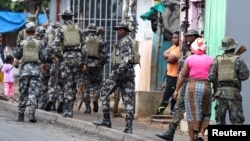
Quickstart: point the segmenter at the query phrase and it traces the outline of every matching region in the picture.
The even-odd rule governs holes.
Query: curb
[[[55,113],[48,112],[38,109],[36,111],[36,117],[46,120],[58,122],[58,123],[69,126],[74,128],[83,129],[88,132],[94,133],[99,135],[107,137],[115,140],[122,141],[151,141],[153,140],[146,139],[141,137],[137,135],[131,134],[127,134],[117,130],[100,126],[93,125],[92,123],[76,119],[72,118],[67,118]],[[17,104],[15,104],[1,100],[0,101],[0,105],[2,108],[3,106],[5,110],[9,110],[13,112],[18,113],[18,109]],[[25,114],[26,115],[28,115],[28,111],[26,109]]]

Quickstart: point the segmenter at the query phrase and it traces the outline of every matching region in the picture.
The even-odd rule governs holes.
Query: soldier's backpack
[[[22,41],[23,47],[23,51],[22,64],[24,64],[30,62],[38,62],[39,60],[39,41],[35,39],[30,41],[24,40]]]
[[[87,48],[87,55],[91,57],[93,57],[100,58],[99,45],[100,40],[98,36],[96,36],[93,38],[86,37],[86,41],[85,44]]]
[[[64,32],[63,31],[64,36],[64,40],[63,45],[66,49],[68,47],[72,47],[79,46],[81,44],[80,39],[79,27],[77,25],[71,24],[73,25],[62,25],[63,30]]]
[[[223,82],[232,82],[237,84],[239,80],[238,79],[236,72],[235,65],[235,60],[240,56],[235,55],[230,57],[226,56],[217,56],[218,66],[218,83]]]
[[[132,42],[132,52],[133,56],[132,61],[133,64],[140,64],[140,60],[141,56],[139,52],[139,41],[138,41],[134,39],[129,36],[128,36],[129,38]]]
[[[139,64],[140,66],[140,59],[141,57],[139,51],[139,41],[138,41],[134,39],[129,36],[127,36],[132,42],[132,53],[133,57],[131,62],[129,63],[135,64]],[[117,56],[115,52],[116,52],[116,47],[114,47],[112,58],[112,62],[115,63],[119,63],[117,64],[121,63],[121,56]]]

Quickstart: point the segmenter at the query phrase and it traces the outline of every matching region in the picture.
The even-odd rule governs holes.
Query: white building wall
[[[153,33],[151,28],[151,24],[149,20],[144,20],[140,18],[140,14],[141,15],[149,11],[149,10],[154,4],[154,0],[137,0],[137,20],[139,25],[138,27],[138,31],[136,35],[136,39],[140,42],[141,65],[142,66],[137,65],[135,66],[136,74],[135,80],[136,84],[136,91],[149,91],[150,89],[150,76],[151,64],[152,44],[152,39]]]

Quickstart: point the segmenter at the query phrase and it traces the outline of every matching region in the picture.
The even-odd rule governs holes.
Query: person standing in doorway
[[[164,92],[162,100],[156,111],[155,115],[162,115],[164,111],[168,105],[170,100],[172,105],[171,106],[171,111],[173,114],[173,109],[175,102],[175,101],[172,97],[171,101],[170,99],[172,96],[175,89],[178,76],[178,65],[179,53],[180,49],[179,44],[180,39],[179,35],[179,31],[177,31],[173,33],[172,39],[172,43],[173,45],[163,53],[163,56],[164,58],[167,62],[166,78],[166,83],[167,85]]]

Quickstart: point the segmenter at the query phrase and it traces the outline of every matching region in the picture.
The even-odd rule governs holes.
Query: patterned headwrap
[[[201,38],[197,38],[191,45],[191,52],[198,55],[201,55],[206,53],[206,49],[207,47],[205,39]]]

